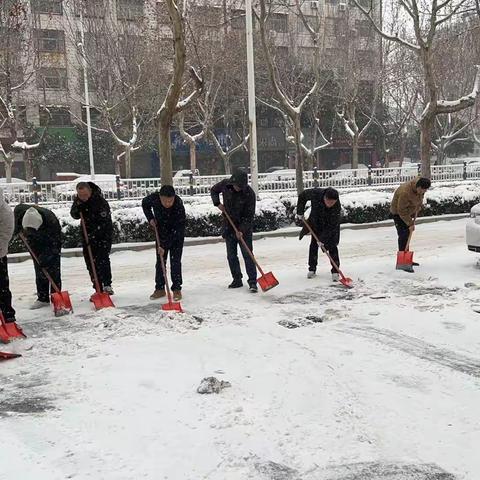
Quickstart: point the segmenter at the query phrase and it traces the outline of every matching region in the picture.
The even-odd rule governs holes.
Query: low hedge
[[[392,190],[377,191],[373,192],[366,191],[342,194],[342,215],[341,222],[359,224],[387,220],[390,216],[389,209]],[[114,223],[114,234],[113,243],[154,241],[154,235],[145,218],[138,202],[129,201],[112,207],[112,216]],[[258,204],[254,224],[254,232],[275,230],[294,223],[296,196],[292,195],[276,196],[264,197]],[[187,216],[186,237],[203,237],[220,235],[223,221],[219,211],[204,198],[185,198]],[[462,194],[445,195],[445,191],[427,198],[427,203],[419,216],[431,216],[449,214],[468,213],[474,204],[480,203],[480,189],[474,184],[474,190],[470,189],[468,195]],[[81,233],[78,221],[71,219],[66,208],[54,210],[62,224],[63,248],[81,247]],[[25,251],[25,247],[17,237],[10,242],[10,253]]]

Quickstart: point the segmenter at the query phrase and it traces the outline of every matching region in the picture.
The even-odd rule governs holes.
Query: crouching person
[[[12,209],[6,202],[2,191],[0,189],[0,309],[7,323],[15,322],[15,311],[12,305],[12,295],[9,286],[8,266],[7,257],[9,243],[14,230],[14,215]]]
[[[328,252],[335,263],[340,266],[338,247],[340,236],[340,226],[341,206],[338,191],[330,187],[325,189],[321,188],[306,189],[299,195],[297,205],[297,219],[303,223],[306,203],[311,202],[311,212],[308,221],[309,225],[318,237],[320,241]],[[316,272],[318,261],[318,254],[319,246],[313,235],[310,244],[308,263],[308,269],[307,278],[312,278],[316,276]],[[339,275],[333,264],[331,269],[332,281],[339,281]],[[303,225],[299,239],[301,240],[308,232],[307,226]]]
[[[46,270],[60,290],[61,288],[61,227],[57,218],[53,212],[45,208],[23,204],[16,206],[14,210],[15,226],[15,234],[22,232],[32,250],[38,259],[38,264],[34,259],[37,293],[37,299],[30,308],[35,309],[41,308],[49,305],[50,301],[50,294],[55,291],[41,269]]]
[[[87,246],[89,242],[92,251],[95,267],[101,290],[113,296],[110,256],[113,232],[113,226],[111,216],[110,206],[103,196],[101,189],[94,182],[79,182],[76,187],[77,194],[71,208],[71,216],[75,219],[79,219],[83,216],[88,236],[87,241],[82,233],[83,254],[85,261],[92,283],[94,290],[95,286],[94,277]]]
[[[157,248],[156,273],[155,280],[155,289],[150,297],[151,301],[165,296],[165,283],[169,281],[164,276],[159,255],[162,255],[166,265],[168,255],[170,255],[171,278],[172,284],[171,288],[174,300],[179,302],[182,298],[182,267],[181,262],[184,242],[186,217],[183,203],[180,197],[176,195],[173,187],[169,185],[165,185],[161,187],[160,191],[149,195],[142,200],[142,207],[145,215],[152,228],[158,232],[159,244]]]

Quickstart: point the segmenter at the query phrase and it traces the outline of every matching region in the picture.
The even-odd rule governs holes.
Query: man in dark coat
[[[103,196],[100,188],[94,182],[79,182],[76,187],[77,195],[74,200],[71,210],[71,216],[75,219],[80,219],[82,213],[88,235],[88,240],[91,247],[97,274],[100,285],[100,289],[113,296],[111,266],[109,257],[111,249],[113,232],[113,226],[111,216],[110,206]],[[83,253],[86,265],[94,288],[95,288],[94,278],[87,247],[87,244],[82,233]]]
[[[6,322],[15,322],[15,311],[12,305],[12,295],[9,286],[8,265],[7,256],[9,243],[14,230],[14,215],[12,209],[4,199],[3,191],[0,189],[0,309]]]
[[[37,309],[49,305],[50,301],[50,294],[54,292],[48,280],[42,271],[42,268],[46,270],[56,284],[61,290],[61,226],[55,214],[46,208],[24,204],[16,205],[14,210],[15,226],[15,234],[23,232],[32,250],[38,258],[39,264],[34,261],[34,265],[36,277],[37,295],[37,299],[30,308]]]
[[[249,290],[253,293],[258,292],[256,266],[243,246],[240,240],[242,237],[249,249],[253,252],[253,222],[255,213],[256,201],[256,194],[248,184],[248,174],[238,168],[233,174],[230,179],[226,179],[218,183],[211,188],[211,197],[214,205],[224,212],[228,213],[239,232],[237,235],[234,230],[226,218],[224,220],[224,225],[223,236],[225,238],[228,262],[233,279],[232,283],[227,287],[232,288],[238,288],[243,286],[242,277],[237,251],[237,247],[239,243],[244,260],[248,279]],[[222,194],[223,200],[223,205],[220,201],[220,194]]]
[[[172,287],[171,288],[174,300],[179,301],[182,297],[181,291],[182,287],[182,269],[181,262],[184,242],[186,217],[183,203],[180,197],[176,195],[173,186],[165,185],[161,187],[160,191],[149,195],[142,200],[142,207],[145,215],[152,228],[157,230],[160,242],[157,246],[157,256],[156,267],[155,290],[149,299],[154,300],[165,296],[165,283],[169,279],[165,279],[163,273],[159,256],[162,255],[166,264],[168,255],[170,252],[170,260]]]
[[[297,205],[297,219],[303,223],[306,203],[311,201],[311,212],[307,221],[317,236],[336,264],[340,266],[338,247],[340,236],[340,224],[341,206],[338,191],[332,188],[314,188],[305,190],[299,195]],[[309,278],[315,277],[318,260],[318,252],[319,246],[316,240],[312,237],[310,245],[308,265],[309,269],[307,276]],[[339,281],[339,274],[332,265],[331,273],[333,281]],[[304,224],[300,234],[300,240],[309,231]]]

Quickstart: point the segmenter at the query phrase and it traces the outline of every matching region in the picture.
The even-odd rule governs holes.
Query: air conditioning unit
[[[339,3],[338,7],[339,11],[346,11],[347,7],[347,2],[341,0]]]
[[[318,1],[313,0],[311,1],[310,2],[310,8],[313,10],[317,10],[318,8]]]

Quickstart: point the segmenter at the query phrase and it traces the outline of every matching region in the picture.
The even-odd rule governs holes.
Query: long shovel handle
[[[45,276],[48,280],[52,286],[55,291],[55,292],[60,293],[60,289],[59,288],[54,281],[51,276],[45,268],[41,266],[37,256],[33,251],[27,240],[25,236],[20,231],[19,236],[23,242],[34,260],[40,268]]]
[[[155,232],[156,243],[157,253],[160,259],[161,267],[162,269],[165,282],[165,286],[167,291],[167,296],[169,304],[173,303],[172,302],[172,298],[170,290],[169,283],[167,276],[165,261],[163,255],[158,254],[158,249],[160,246],[160,240],[156,221],[155,223],[155,227],[153,227]]]
[[[405,248],[405,252],[408,252],[409,250],[411,239],[413,234],[413,230],[410,230],[406,246]],[[417,211],[414,217],[412,226],[415,226],[416,220],[418,213]]]
[[[97,274],[93,255],[89,241],[88,233],[86,227],[85,222],[83,217],[83,213],[80,212],[80,216],[83,234],[86,243],[93,275],[94,277],[95,288],[97,293],[101,293],[100,285]]]
[[[307,220],[303,219],[303,222],[313,237],[319,245],[324,253],[326,254],[329,259],[331,263],[331,264],[337,272],[342,278],[346,278],[335,261],[334,261],[329,253],[324,247],[322,243],[307,221]]]
[[[238,235],[240,232],[235,225],[229,214],[228,214],[226,210],[224,210],[224,214],[232,227],[234,231],[237,236],[237,238],[240,237],[240,240],[243,246],[249,255],[259,271],[261,276],[265,276],[263,271],[252,252],[247,245],[243,237],[243,235]]]

